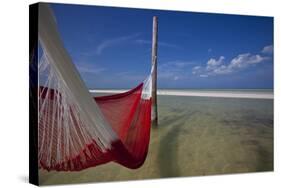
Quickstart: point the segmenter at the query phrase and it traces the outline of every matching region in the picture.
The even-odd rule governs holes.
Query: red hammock
[[[49,165],[46,161],[48,153],[43,153],[39,162],[41,167],[48,170],[67,171],[76,171],[106,163],[112,161],[116,162],[126,167],[133,169],[140,167],[144,162],[147,155],[150,135],[151,115],[151,99],[142,99],[141,96],[143,88],[143,83],[133,89],[124,93],[107,96],[95,97],[94,99],[97,103],[106,119],[107,119],[112,128],[118,136],[119,139],[111,143],[111,148],[103,152],[101,150],[94,140],[92,142],[85,145],[84,149],[72,156],[66,156],[58,162],[54,157]],[[59,149],[56,146],[59,141],[64,139],[58,138],[57,132],[62,131],[61,137],[65,136],[64,130],[57,130],[57,126],[47,126],[52,124],[40,121],[39,126],[39,146],[49,146],[50,143],[54,144],[52,147],[51,155],[55,156],[59,154],[58,152],[63,152],[67,148],[63,148],[64,142]],[[61,95],[54,90],[40,87],[40,101],[48,100],[49,103],[56,100],[53,99]],[[50,116],[49,120],[52,121],[51,116],[56,116],[57,112],[53,113],[52,108],[48,108],[42,111],[41,116]],[[76,130],[70,130],[73,131],[77,131],[78,136],[82,134],[79,130],[79,120],[73,115],[72,117],[76,123]],[[53,133],[51,137],[52,127],[54,128]],[[42,103],[41,101],[40,104],[39,109],[41,109]],[[50,95],[46,95],[48,90]],[[51,143],[50,139],[54,139]]]
[[[54,16],[47,4],[41,4],[39,8],[39,40],[42,48],[43,54],[38,66],[40,76],[47,73],[47,77],[44,87],[39,87],[39,115],[38,158],[40,167],[48,170],[67,171],[76,171],[113,161],[132,169],[140,167],[144,162],[147,154],[150,134],[151,114],[152,75],[155,75],[154,65],[147,79],[137,87],[125,93],[108,96],[96,97],[93,99],[82,79],[79,73],[62,43],[54,20]]]

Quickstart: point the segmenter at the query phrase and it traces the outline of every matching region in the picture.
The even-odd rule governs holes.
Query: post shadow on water
[[[177,141],[180,134],[181,130],[184,126],[182,126],[182,123],[176,121],[182,119],[182,117],[176,118],[173,116],[171,117],[166,119],[166,121],[162,121],[164,123],[163,124],[167,125],[167,120],[169,123],[172,119],[174,121],[173,122],[170,129],[162,138],[159,142],[158,162],[158,166],[160,175],[162,177],[176,177],[180,176],[179,166],[178,161],[178,143]],[[154,129],[159,129],[161,128],[161,120],[158,125],[159,126]]]

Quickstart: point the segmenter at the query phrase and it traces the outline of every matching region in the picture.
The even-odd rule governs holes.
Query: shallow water
[[[159,125],[151,129],[151,137],[147,159],[141,168],[134,170],[128,169],[112,162],[107,164],[77,172],[48,172],[44,170],[39,171],[41,184],[57,184],[110,181],[134,180],[170,177],[208,175],[231,173],[241,173],[250,172],[269,171],[273,171],[273,100],[255,99],[232,99],[201,97],[165,96],[158,96]]]

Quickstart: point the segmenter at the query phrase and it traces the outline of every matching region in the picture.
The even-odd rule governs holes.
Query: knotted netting
[[[127,92],[108,96],[102,96],[93,98],[85,85],[65,48],[64,48],[57,29],[55,19],[51,10],[47,4],[40,4],[39,9],[39,41],[43,52],[39,64],[39,75],[45,75],[45,78],[40,81],[39,94],[39,110],[38,158],[40,167],[48,170],[67,171],[76,171],[113,161],[129,168],[138,168],[144,163],[148,150],[151,121],[151,107],[152,75],[154,71],[153,66],[149,77],[135,88]]]

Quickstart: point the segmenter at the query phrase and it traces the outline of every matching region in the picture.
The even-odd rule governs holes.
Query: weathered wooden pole
[[[155,15],[153,18],[153,28],[152,45],[152,65],[154,68],[152,74],[152,119],[151,117],[153,126],[154,125],[158,125],[158,120],[157,103],[157,50],[158,32],[158,19]]]

